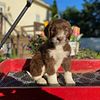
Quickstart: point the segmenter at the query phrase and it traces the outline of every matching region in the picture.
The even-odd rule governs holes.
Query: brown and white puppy
[[[64,71],[64,76],[66,84],[73,85],[71,84],[75,84],[74,79],[73,81],[71,70],[70,63],[71,61],[70,56],[71,50],[70,46],[68,42],[68,38],[69,38],[72,32],[70,23],[67,21],[63,19],[56,19],[58,20],[51,21],[47,26],[44,31],[44,32],[48,39],[47,42],[46,42],[41,46],[39,50],[33,57],[30,64],[30,72],[34,80],[38,81],[36,82],[41,82],[46,83],[46,82],[42,77],[46,72],[47,76],[48,82],[50,85],[58,84],[57,77],[57,71],[60,66],[62,66],[65,72]]]

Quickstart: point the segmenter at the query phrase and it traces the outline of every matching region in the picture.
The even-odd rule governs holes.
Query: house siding
[[[31,6],[22,18],[20,22],[18,23],[17,27],[19,30],[21,26],[29,25],[33,25],[34,21],[36,21],[36,17],[37,15],[40,16],[39,22],[43,23],[46,19],[47,21],[48,16],[49,16],[48,12],[51,12],[50,7],[45,4],[44,5],[40,3],[37,3],[33,2],[33,4]],[[7,16],[9,21],[12,23],[13,23],[20,13],[25,6],[27,1],[28,0],[0,0],[1,3],[5,4],[5,8],[4,15],[6,15]],[[4,25],[5,28],[6,33],[10,27],[7,22],[6,24],[5,22],[5,27]],[[9,12],[8,10],[9,7]]]
[[[39,0],[36,0],[36,2],[33,2],[33,3],[29,9],[27,11],[20,21],[16,27],[16,29],[19,33],[20,34],[19,37],[19,41],[14,30],[11,34],[13,36],[14,33],[15,35],[12,39],[13,39],[14,43],[10,44],[12,45],[14,44],[15,46],[18,50],[18,54],[20,58],[23,57],[30,57],[30,53],[29,52],[27,53],[23,51],[23,46],[28,44],[29,42],[28,38],[22,35],[21,32],[22,34],[21,28],[22,26],[33,25],[36,20],[37,22],[37,19],[40,23],[44,23],[45,20],[49,20],[51,16],[50,17],[50,13],[51,11],[50,6]],[[0,5],[3,5],[4,9],[3,11],[3,15],[5,15],[8,19],[10,23],[11,21],[12,25],[16,19],[25,6],[27,2],[27,0],[0,0]],[[3,23],[3,30],[1,35],[0,33],[0,42],[4,36],[2,35],[6,34],[11,26],[4,20]],[[34,31],[32,27],[32,31],[31,34],[34,35]],[[35,17],[38,16],[38,18]],[[28,34],[30,34],[29,31]],[[10,38],[9,41],[11,41]],[[6,48],[5,46],[4,50]],[[10,48],[11,50],[13,49],[11,48]],[[18,42],[20,43],[17,43]]]

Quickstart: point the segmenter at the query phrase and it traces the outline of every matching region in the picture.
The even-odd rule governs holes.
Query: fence
[[[100,52],[100,38],[82,38],[80,42],[80,48],[87,48]]]

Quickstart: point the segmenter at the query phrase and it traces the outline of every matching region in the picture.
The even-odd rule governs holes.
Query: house
[[[16,29],[19,31],[21,30],[19,29],[23,26],[30,25],[34,25],[32,24],[36,21],[37,22],[44,23],[45,20],[50,20],[51,14],[51,12],[50,5],[47,4],[41,0],[34,0],[33,4],[31,6],[22,18],[18,25],[17,25]],[[13,23],[24,7],[26,5],[27,1],[28,0],[0,0],[0,13],[3,13],[4,16],[7,17],[8,21],[11,23]],[[5,21],[1,16],[0,18],[0,32],[2,32],[2,34],[5,34],[11,26],[9,25],[7,21]]]
[[[19,55],[22,55],[24,46],[25,45],[29,42],[28,41],[26,37],[20,36],[20,40],[18,35],[24,34],[23,31],[26,32],[27,30],[27,34],[35,35],[34,34],[34,22],[36,22],[44,24],[45,21],[49,21],[51,17],[51,10],[50,5],[47,4],[41,0],[33,0],[33,2],[31,6],[26,12],[18,24],[15,29],[16,30],[11,33],[12,36],[14,34],[15,37],[12,37],[10,41],[13,44],[10,44],[10,49],[11,48],[12,48],[11,46],[13,46],[13,48],[15,48],[19,49],[17,51]],[[0,35],[1,33],[0,38],[0,42],[2,37],[3,36],[8,32],[8,31],[11,26],[21,12],[27,3],[27,0],[0,0]],[[7,51],[9,50],[4,50]],[[14,52],[16,51],[15,49]],[[7,47],[6,45],[5,47]]]

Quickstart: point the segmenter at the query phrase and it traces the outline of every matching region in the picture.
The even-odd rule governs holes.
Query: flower
[[[76,26],[72,26],[73,34],[76,38],[80,33],[80,28]]]
[[[82,34],[80,34],[80,28],[77,26],[72,26],[73,34],[71,35],[70,40],[71,42],[75,42],[75,41],[79,42],[80,38],[84,35]]]

